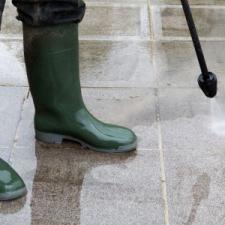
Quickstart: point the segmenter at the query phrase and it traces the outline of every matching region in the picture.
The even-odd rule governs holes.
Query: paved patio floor
[[[101,154],[81,149],[78,145],[66,143],[61,146],[47,145],[35,142],[33,124],[33,104],[29,93],[24,66],[22,48],[21,24],[14,19],[16,12],[8,0],[3,23],[3,29],[0,35],[0,157],[11,163],[24,179],[29,190],[27,197],[13,202],[0,203],[0,225],[170,225],[225,225],[225,69],[225,0],[191,0],[194,15],[199,29],[210,70],[218,74],[219,84],[219,92],[217,98],[212,100],[205,98],[197,86],[196,80],[200,72],[179,1],[171,0],[88,0],[86,17],[80,26],[81,55],[81,79],[85,101],[91,112],[102,120],[127,126],[136,132],[139,139],[138,148],[135,153],[118,155]]]

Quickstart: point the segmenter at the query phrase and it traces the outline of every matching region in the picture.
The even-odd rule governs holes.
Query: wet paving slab
[[[164,6],[166,7],[155,8],[155,22],[154,27],[155,31],[155,35],[161,37],[190,37],[189,32],[187,26],[186,20],[184,16],[183,10],[181,6],[175,7],[170,7]],[[215,38],[221,38],[225,36],[224,30],[225,16],[225,8],[215,7],[204,8],[201,6],[192,9],[193,15],[200,37],[210,38],[214,37]]]
[[[150,222],[154,224],[163,224],[163,207],[160,189],[160,181],[159,156],[158,151],[142,151],[126,154],[116,155],[102,154],[84,150],[77,146],[73,149],[43,145],[36,142],[34,149],[31,148],[27,149],[23,148],[15,149],[12,158],[12,164],[20,173],[26,182],[28,182],[29,193],[26,199],[10,203],[0,203],[1,214],[0,221],[3,219],[5,225],[11,224],[16,219],[23,217],[23,221],[19,219],[17,221],[17,225],[36,224],[105,224],[134,224],[139,223],[148,225]],[[30,150],[35,150],[36,160],[36,171],[34,175],[34,169],[35,161],[33,156],[24,159],[23,154],[28,155]],[[34,180],[31,188],[30,183],[32,175]],[[12,213],[13,207],[18,213]],[[19,160],[23,160],[24,164],[19,163]]]
[[[210,100],[204,97],[198,89],[192,89],[192,91],[185,89],[177,89],[173,88],[173,89],[160,90],[159,96],[160,106],[160,110],[163,144],[164,148],[174,150],[172,149],[188,150],[192,151],[224,149],[225,141],[224,134],[219,132],[217,127],[219,122],[223,122],[223,119],[220,114],[223,114],[222,109],[220,106],[224,98],[224,94],[219,93],[216,100]]]
[[[91,4],[87,4],[87,12],[83,22],[80,29],[81,35],[85,35],[112,36],[143,36],[147,37],[149,32],[148,27],[148,12],[147,5],[123,5],[119,4],[119,5],[106,4],[105,6],[97,4],[92,6]],[[130,19],[123,19],[128,18]]]
[[[225,143],[224,134],[224,125],[222,123],[224,119],[224,91],[219,92],[216,100],[210,100],[201,95],[200,90],[195,89],[173,88],[159,89],[159,99],[163,148],[165,164],[167,190],[168,208],[170,224],[183,224],[187,225],[194,224],[222,224],[225,222],[224,218],[225,202],[223,190],[224,182],[224,166],[223,164],[225,151],[224,150]]]
[[[16,19],[17,12],[15,7],[12,5],[10,0],[7,0],[6,3],[5,8],[3,14],[1,30],[1,35],[4,34],[13,34],[18,36],[19,34],[21,35],[22,28],[22,24],[18,21]]]
[[[91,87],[156,87],[156,79],[154,71],[153,64],[151,46],[151,42],[147,41],[81,41],[81,76],[82,86]]]
[[[158,83],[161,88],[165,87],[180,88],[198,88],[197,79],[201,72],[198,63],[193,46],[193,44],[189,41],[180,41],[174,40],[172,41],[159,41],[155,43],[153,56],[153,60],[156,66],[155,68],[158,78]],[[219,83],[221,89],[224,84],[225,79],[224,60],[225,56],[224,51],[220,50],[225,48],[225,41],[203,41],[202,44],[209,70],[213,72],[217,75]]]
[[[15,87],[13,86],[23,87],[28,86],[28,82],[27,81],[25,68],[23,54],[23,46],[21,41],[9,41],[5,40],[0,42],[0,52],[1,50],[0,61],[2,62],[0,66],[0,85],[3,86],[10,86]]]
[[[209,150],[203,149],[197,149],[194,151],[176,149],[165,151],[165,160],[167,180],[168,199],[169,203],[170,223],[176,225],[180,224],[189,225],[202,225],[207,224],[212,225],[216,224],[221,225],[225,223],[224,213],[225,203],[225,199],[221,196],[225,196],[224,189],[225,182],[224,177],[224,161],[225,153],[224,148],[222,149],[217,148]]]
[[[8,147],[0,147],[0,158],[6,161],[8,161],[10,158],[11,149]]]
[[[148,41],[120,41],[100,40],[96,41],[92,40],[86,40],[82,39],[80,43],[80,57],[81,83],[83,87],[152,87],[152,88],[156,87],[156,78],[154,70],[152,55],[152,43]],[[24,86],[28,86],[23,55],[23,46],[22,41],[5,40],[0,42],[0,48],[3,53],[0,59],[5,63],[0,66],[0,85]],[[12,63],[14,66],[10,67]]]
[[[14,142],[14,138],[16,134],[17,127],[20,120],[20,115],[24,99],[27,93],[27,88],[7,87],[0,87],[0,103],[1,101],[0,108],[0,125],[1,123],[0,130],[1,135],[0,138],[0,147],[4,147],[9,148],[13,146]]]

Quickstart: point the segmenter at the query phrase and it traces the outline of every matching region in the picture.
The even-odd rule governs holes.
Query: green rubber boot
[[[25,195],[26,195],[27,191],[24,183],[20,176],[10,167],[8,163],[7,163],[1,159],[0,160],[0,201],[3,201],[16,199]]]
[[[73,23],[60,25],[43,27],[32,27],[25,24],[23,25],[25,59],[29,83],[35,106],[35,122],[36,138],[41,141],[49,143],[61,144],[64,139],[72,140],[79,143],[83,146],[101,152],[127,152],[136,149],[137,139],[134,133],[129,129],[122,127],[104,123],[92,116],[85,106],[82,98],[79,74],[79,52],[78,29],[78,25]]]

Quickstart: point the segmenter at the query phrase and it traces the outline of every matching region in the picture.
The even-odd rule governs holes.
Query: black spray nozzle
[[[198,82],[200,87],[203,91],[206,96],[210,98],[212,98],[216,96],[217,92],[217,80],[216,75],[210,72],[208,72],[208,70],[205,58],[199,38],[197,30],[195,25],[190,6],[188,0],[181,0],[184,12],[187,22],[190,32],[194,46],[199,63],[202,73],[199,77]]]
[[[208,75],[205,75],[201,74],[198,79],[198,83],[200,87],[204,93],[208,98],[212,98],[216,96],[217,92],[217,79],[216,75],[210,72],[208,72]]]

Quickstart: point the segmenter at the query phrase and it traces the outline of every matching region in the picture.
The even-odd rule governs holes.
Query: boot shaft
[[[79,71],[79,52],[78,29],[78,25],[71,23],[72,24],[67,24],[48,27],[32,27],[24,24],[23,28],[24,40],[24,53],[27,72],[30,87],[33,98],[36,111],[36,115],[48,114],[60,116],[61,110],[66,111],[75,111],[77,106],[78,110],[83,104],[80,84]]]

